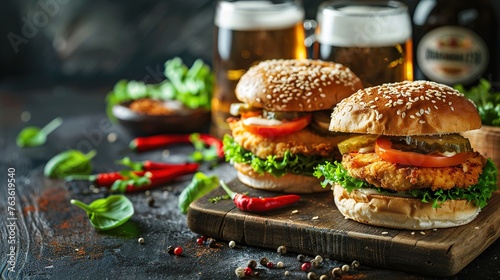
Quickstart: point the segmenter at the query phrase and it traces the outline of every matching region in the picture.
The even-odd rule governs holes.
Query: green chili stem
[[[80,201],[75,199],[71,199],[70,202],[70,203],[79,207],[84,210],[88,213],[93,212],[93,210],[86,204]]]
[[[95,155],[96,157],[97,152],[94,150],[92,150],[88,152],[85,156],[88,160],[91,160]]]
[[[235,199],[234,198],[237,194],[237,193],[233,191],[227,186],[223,180],[220,180],[220,183],[222,187],[230,197],[231,199]]]
[[[54,119],[41,129],[41,132],[46,135],[50,134],[53,131],[57,128],[62,124],[62,119],[59,117],[58,117]]]

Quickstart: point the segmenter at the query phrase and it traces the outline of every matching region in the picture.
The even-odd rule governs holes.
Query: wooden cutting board
[[[476,219],[469,224],[455,228],[420,231],[400,230],[370,226],[344,219],[334,204],[331,192],[302,195],[302,200],[292,206],[265,213],[245,213],[236,208],[231,200],[222,200],[216,203],[210,203],[207,199],[225,193],[219,188],[191,204],[187,217],[188,226],[193,232],[217,239],[228,241],[233,240],[237,243],[266,248],[276,249],[283,244],[291,252],[322,256],[347,262],[357,260],[366,265],[435,276],[451,276],[456,274],[474,259],[500,236],[500,191],[495,192],[488,205],[481,211]],[[239,192],[246,192],[253,196],[272,196],[277,194],[249,188],[241,183],[237,178],[227,184],[232,189]]]

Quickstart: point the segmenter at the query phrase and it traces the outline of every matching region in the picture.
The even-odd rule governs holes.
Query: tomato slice
[[[423,167],[445,167],[457,165],[463,163],[466,159],[466,153],[459,153],[453,156],[449,157],[444,156],[437,154],[422,154],[414,152],[408,152],[395,149],[392,148],[392,144],[389,138],[385,137],[379,137],[376,141],[375,147],[375,151],[379,157],[389,162],[397,163],[407,165]]]
[[[300,130],[306,127],[311,121],[311,114],[295,119],[291,120],[275,121],[269,121],[269,124],[248,124],[243,118],[243,125],[246,130],[254,134],[260,135],[269,138],[282,136],[290,134]]]

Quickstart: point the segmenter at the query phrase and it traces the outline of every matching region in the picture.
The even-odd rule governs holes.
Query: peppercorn
[[[208,241],[208,245],[210,248],[214,248],[217,247],[217,241],[215,239],[211,238],[210,238],[206,241]]]
[[[235,248],[236,246],[236,242],[231,240],[228,245],[229,245],[230,248]]]
[[[288,270],[284,272],[285,277],[286,276],[289,276],[291,274],[290,271],[289,272]]]
[[[150,207],[153,207],[155,202],[154,198],[152,197],[148,197],[147,202],[148,202],[148,206]]]
[[[269,261],[268,261],[266,265],[266,267],[271,268],[271,269],[275,267],[275,264],[273,262]]]
[[[181,255],[182,255],[183,250],[182,247],[178,246],[176,248],[175,246],[173,253],[178,256]]]
[[[341,268],[337,267],[333,268],[331,272],[332,276],[336,277],[340,277],[342,275],[342,271]]]
[[[280,261],[275,265],[279,268],[283,268],[284,267],[284,263]]]
[[[170,254],[174,254],[174,251],[175,247],[171,245],[167,247],[167,252]]]
[[[287,249],[286,247],[282,245],[283,246],[279,246],[277,249],[277,253],[281,255],[285,255],[287,253]]]
[[[201,245],[203,245],[204,244],[206,240],[204,238],[200,237],[201,238],[197,238],[196,242]]]
[[[252,260],[249,261],[247,265],[247,267],[252,268],[250,269],[255,269],[257,267],[257,263],[256,261],[252,259]]]
[[[309,272],[311,269],[311,263],[309,262],[304,262],[301,266],[301,270],[305,272]]]
[[[344,273],[348,272],[350,269],[349,265],[343,265],[341,268]]]
[[[351,265],[351,267],[355,269],[359,267],[360,265],[359,261],[355,260],[354,260]]]
[[[247,267],[245,267],[244,270],[244,274],[247,276],[251,276],[253,274],[253,270],[251,268]]]
[[[317,276],[315,272],[309,272],[307,275],[307,279],[309,280],[313,280],[316,279]]]
[[[327,280],[328,278],[328,276],[324,274],[320,276],[319,280]]]
[[[138,240],[138,243],[143,244],[145,242],[144,238],[140,237]]]
[[[323,263],[323,257],[319,255],[318,254],[315,258],[316,261],[321,263],[322,261]]]
[[[312,267],[316,268],[320,266],[320,263],[315,259],[314,259],[310,261]]]
[[[297,260],[300,262],[304,262],[305,260],[305,255],[301,254],[297,255]]]
[[[243,278],[245,277],[245,269],[242,267],[238,267],[237,269],[236,267],[235,274],[238,276],[236,277]]]
[[[262,257],[259,262],[261,265],[266,266],[269,261],[270,260],[266,257]]]

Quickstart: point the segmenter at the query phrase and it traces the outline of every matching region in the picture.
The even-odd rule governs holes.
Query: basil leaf
[[[48,135],[62,124],[62,118],[56,118],[49,123],[41,129],[33,126],[26,127],[20,131],[16,138],[16,143],[18,147],[35,147],[44,145],[46,143]]]
[[[132,203],[125,195],[111,195],[106,198],[98,199],[88,205],[78,200],[72,199],[71,204],[78,206],[86,212],[93,227],[100,230],[107,230],[118,227],[128,221],[134,213],[134,208]]]
[[[217,188],[219,184],[219,179],[217,175],[208,176],[201,172],[198,172],[194,174],[191,182],[186,186],[180,194],[178,202],[180,211],[181,213],[186,214],[188,210],[190,204],[197,199],[207,194],[211,191]]]
[[[72,175],[90,175],[92,171],[91,159],[96,155],[96,152],[93,150],[86,154],[84,154],[77,150],[68,150],[58,154],[49,160],[46,164],[44,168],[44,176],[51,178],[63,178]]]

